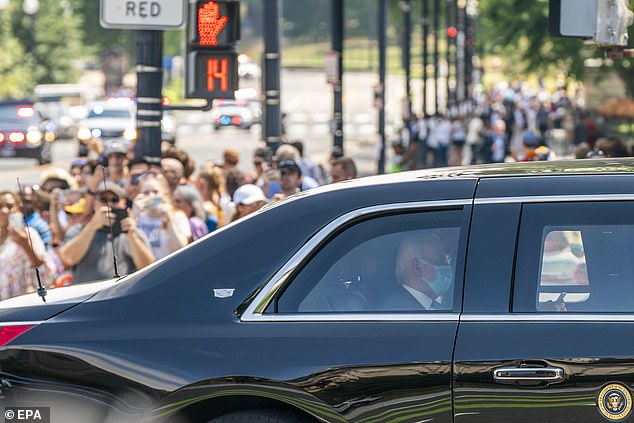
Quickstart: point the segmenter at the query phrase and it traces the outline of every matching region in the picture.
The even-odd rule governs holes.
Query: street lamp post
[[[403,13],[403,42],[402,46],[403,66],[405,73],[405,108],[403,115],[406,121],[409,121],[412,112],[411,101],[411,31],[412,27],[411,18],[411,4],[410,0],[402,0],[398,3],[400,8]]]
[[[32,55],[34,51],[35,37],[35,16],[39,10],[40,6],[39,0],[24,0],[23,5],[23,9],[24,13],[30,17],[30,28],[28,52]]]
[[[378,0],[378,28],[379,54],[379,68],[378,99],[378,142],[379,144],[377,173],[381,174],[385,173],[386,149],[385,126],[385,86],[386,72],[387,22],[388,11],[387,10],[387,0]]]

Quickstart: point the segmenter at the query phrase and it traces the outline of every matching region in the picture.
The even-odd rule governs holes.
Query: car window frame
[[[603,198],[589,198],[579,197],[574,201],[559,201],[555,199],[544,204],[548,207],[561,207],[558,215],[553,218],[551,212],[547,221],[544,217],[544,209],[539,210],[541,215],[527,209],[539,204],[531,203],[523,204],[518,230],[511,304],[511,314],[528,316],[547,315],[559,320],[575,319],[575,315],[629,315],[634,314],[634,305],[631,311],[616,311],[581,310],[573,311],[541,310],[537,309],[537,299],[542,259],[544,235],[543,231],[547,226],[553,230],[580,230],[585,227],[608,225],[625,225],[620,221],[616,222],[603,220],[596,221],[596,215],[586,216],[580,221],[555,223],[584,205],[602,208],[617,204],[628,205],[634,208],[634,202],[632,198],[622,198],[617,201],[607,196]]]
[[[325,226],[312,237],[282,266],[254,297],[248,306],[240,316],[240,320],[244,322],[303,321],[420,321],[428,320],[439,321],[458,321],[460,311],[450,311],[438,313],[383,312],[361,313],[297,313],[279,314],[266,312],[272,301],[303,265],[327,240],[334,233],[354,221],[374,215],[392,212],[399,213],[412,211],[463,209],[463,214],[460,225],[460,248],[457,255],[457,266],[460,266],[460,276],[455,279],[454,284],[460,288],[455,291],[456,308],[460,309],[462,305],[462,291],[464,283],[466,248],[469,230],[470,218],[473,206],[473,199],[455,199],[451,200],[441,200],[385,204],[367,207],[351,211],[334,220]]]

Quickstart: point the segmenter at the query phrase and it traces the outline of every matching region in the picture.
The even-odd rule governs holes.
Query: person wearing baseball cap
[[[108,178],[113,181],[123,186],[127,184],[128,180],[127,173],[127,164],[126,155],[129,149],[120,140],[113,140],[106,145],[103,156],[106,160],[108,172]]]
[[[236,207],[236,211],[231,221],[233,221],[250,214],[258,210],[266,204],[267,200],[262,190],[257,186],[253,184],[246,184],[241,186],[234,192],[233,201]]]
[[[525,130],[522,135],[522,139],[524,150],[524,157],[521,161],[540,161],[553,160],[555,156],[554,152],[545,145],[541,145],[538,137],[532,130]]]

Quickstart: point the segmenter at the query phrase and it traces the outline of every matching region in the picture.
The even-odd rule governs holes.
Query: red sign
[[[235,50],[236,44],[240,37],[240,2],[236,0],[190,0],[189,7],[187,38],[186,85],[186,98],[216,99],[232,99],[238,87],[238,71],[237,54]]]
[[[217,36],[225,26],[228,20],[228,16],[220,16],[219,9],[219,5],[213,1],[209,1],[200,8],[198,10],[198,31],[200,43],[201,46],[218,46]]]
[[[193,48],[233,48],[240,37],[240,19],[239,8],[240,2],[236,1],[210,0],[198,0],[190,4],[188,34],[188,44]]]

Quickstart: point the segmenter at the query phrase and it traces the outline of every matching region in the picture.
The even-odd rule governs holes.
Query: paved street
[[[332,88],[326,82],[323,72],[302,70],[284,70],[282,74],[282,110],[287,113],[285,124],[288,140],[301,140],[305,142],[306,154],[316,161],[326,160],[331,148],[330,121],[332,113]],[[373,105],[372,88],[377,79],[376,75],[368,73],[349,73],[344,75],[344,147],[347,154],[355,158],[362,174],[374,173],[376,169],[377,112]],[[222,150],[229,146],[237,147],[241,154],[243,170],[250,170],[250,156],[254,149],[264,144],[260,139],[261,129],[258,124],[248,131],[228,127],[215,132],[211,124],[210,112],[187,111],[174,113],[178,126],[178,144],[194,157],[199,164],[207,160],[220,160]],[[43,167],[37,165],[33,159],[0,159],[0,189],[16,189],[16,176],[24,183],[37,183]],[[394,76],[388,79],[388,101],[386,107],[386,125],[388,126],[400,116],[402,92],[402,78]],[[71,159],[76,156],[77,145],[75,140],[57,140],[53,148],[54,165],[67,168]]]

